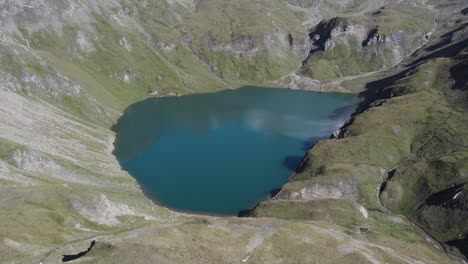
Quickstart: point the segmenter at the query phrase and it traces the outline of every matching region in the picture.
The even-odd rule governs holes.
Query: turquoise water
[[[220,215],[234,215],[243,210],[248,209],[268,197],[271,192],[283,185],[302,159],[304,154],[318,139],[327,138],[348,119],[357,101],[357,97],[340,94],[327,94],[281,89],[250,87],[206,94],[150,99],[135,104],[129,107],[113,128],[117,135],[114,153],[123,168],[136,178],[148,196],[163,205],[177,210]]]

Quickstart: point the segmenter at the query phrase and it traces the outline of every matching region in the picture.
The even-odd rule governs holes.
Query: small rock
[[[148,91],[149,94],[154,96],[157,95],[158,95],[158,91],[156,90],[152,90]]]
[[[361,226],[360,228],[359,226],[359,231],[363,234],[369,233],[371,230],[369,226]]]

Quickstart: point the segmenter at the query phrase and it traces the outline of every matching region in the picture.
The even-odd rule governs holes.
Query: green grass
[[[390,237],[403,242],[411,244],[417,243],[422,241],[422,238],[417,234],[412,226],[408,223],[398,223],[386,218],[386,217],[380,216],[370,217],[369,223],[371,227],[371,231],[368,236],[373,239],[380,240],[386,239]]]
[[[13,142],[0,138],[0,158],[2,158],[2,159],[7,157],[14,151],[19,148],[19,145]]]
[[[356,210],[353,202],[345,199],[322,199],[315,201],[271,201],[259,204],[260,205],[254,209],[254,217],[272,217],[284,219],[323,220],[332,222],[347,228],[352,228],[366,222],[360,213]]]

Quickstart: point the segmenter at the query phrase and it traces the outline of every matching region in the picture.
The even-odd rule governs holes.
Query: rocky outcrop
[[[316,26],[311,29],[309,35],[311,47],[308,57],[304,60],[299,74],[325,82],[330,82],[337,79],[346,80],[361,76],[370,72],[379,71],[397,64],[416,50],[426,44],[435,24],[433,19],[437,14],[432,10],[408,4],[387,3],[385,8],[379,8],[380,13],[370,12],[358,18],[350,17],[337,17],[319,22]],[[420,20],[426,22],[414,24],[407,24],[402,21]],[[344,89],[335,82],[332,86],[339,90]],[[389,23],[395,19],[401,22]]]
[[[329,20],[321,21],[316,27],[312,28],[309,34],[310,41],[311,41],[313,46],[310,50],[310,54],[312,54],[316,51],[320,50],[325,51],[333,47],[334,43],[332,37],[335,37],[347,31],[348,27],[346,19],[336,17]]]
[[[382,34],[379,34],[379,32],[378,27],[377,27],[370,30],[366,38],[362,43],[362,45],[363,47],[380,44],[386,42],[386,35]]]
[[[71,206],[80,214],[84,217],[94,222],[102,225],[113,226],[117,225],[122,223],[118,219],[119,216],[139,216],[143,217],[147,220],[155,220],[154,216],[145,215],[138,212],[132,209],[126,204],[114,202],[108,199],[106,195],[102,194],[94,198],[89,202],[82,202],[82,198],[75,197],[71,198]]]
[[[212,37],[208,36],[207,39],[207,47],[213,52],[228,52],[240,57],[254,57],[263,50],[263,46],[259,45],[259,44],[255,36],[241,36],[240,38],[229,41],[230,42],[220,43]]]
[[[22,150],[18,149],[13,152],[9,158],[17,168],[30,172],[35,173],[41,174],[46,173],[52,173],[60,170],[63,168],[59,164],[52,160],[48,158],[41,155],[34,151],[26,149]]]

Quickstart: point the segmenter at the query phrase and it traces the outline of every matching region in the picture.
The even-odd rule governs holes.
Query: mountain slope
[[[324,209],[343,204],[343,199],[355,201],[334,214],[334,220],[339,221],[362,204],[368,209],[383,212],[389,211],[407,216],[439,241],[444,242],[447,250],[466,254],[465,243],[468,230],[466,219],[468,210],[466,198],[468,138],[467,121],[467,89],[465,76],[468,50],[467,17],[461,12],[448,17],[425,46],[407,58],[398,66],[381,73],[379,79],[366,84],[367,91],[362,93],[364,100],[351,121],[335,134],[335,138],[320,142],[311,149],[295,175],[272,200],[261,203],[251,214],[257,216],[278,216],[282,218],[322,219]],[[347,216],[345,224],[355,225],[355,221]],[[303,208],[304,202],[311,203],[309,207]]]
[[[451,1],[438,5],[436,1],[355,1],[277,0],[273,1],[163,0],[49,1],[13,0],[0,2],[0,192],[0,262],[60,263],[63,256],[85,251],[95,239],[96,245],[78,261],[94,263],[198,263],[281,262],[286,263],[323,262],[456,263],[460,260],[443,252],[439,243],[399,214],[406,215],[438,240],[455,246],[463,240],[465,205],[444,204],[444,189],[450,196],[467,197],[460,185],[466,175],[465,142],[463,95],[466,91],[465,67],[466,27],[463,1]],[[112,154],[113,135],[109,128],[128,105],[150,96],[166,96],[213,91],[249,84],[266,84],[277,86],[327,91],[364,92],[361,110],[334,140],[321,142],[311,150],[301,170],[274,198],[259,205],[252,214],[274,218],[223,218],[175,213],[151,202],[144,196],[135,180],[122,170]],[[312,34],[337,16],[338,27]],[[437,219],[449,219],[451,215],[459,215],[448,225],[438,223]],[[434,146],[434,128],[444,147]],[[392,180],[387,182],[388,171],[398,165]],[[317,34],[325,39],[324,44],[315,43]],[[456,171],[456,177],[443,176],[446,171]],[[407,175],[417,175],[421,180],[409,181]],[[386,181],[386,186],[378,194],[377,187]],[[421,188],[421,183],[430,182],[430,188]],[[424,48],[405,58],[424,43]],[[434,181],[441,174],[444,181]]]

